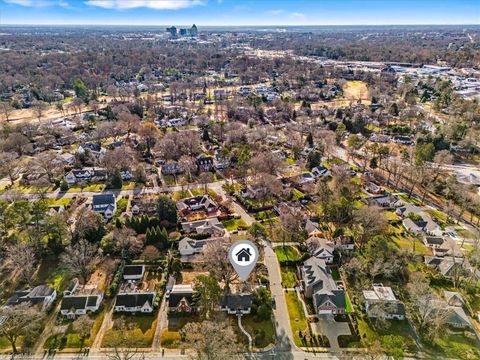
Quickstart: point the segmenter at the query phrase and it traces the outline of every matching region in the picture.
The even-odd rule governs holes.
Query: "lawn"
[[[301,256],[297,248],[292,246],[280,246],[275,248],[275,252],[279,262],[288,261],[295,261],[300,260]]]
[[[62,198],[57,198],[59,199],[51,198],[46,198],[45,200],[48,206],[62,206],[66,207],[71,203],[73,199],[72,198],[68,198],[64,197]]]
[[[175,185],[176,183],[175,177],[172,175],[163,175],[163,178],[165,185],[170,186]]]
[[[251,315],[247,315],[242,317],[242,323],[246,331],[252,336],[253,340],[254,346],[258,348],[263,348],[275,342],[275,332],[272,321],[270,319],[261,321],[257,319]]]
[[[63,291],[63,290],[68,284],[70,277],[65,269],[61,267],[58,260],[54,258],[46,259],[42,261],[37,273],[36,281],[39,283],[45,283],[51,286],[59,292]]]
[[[198,322],[199,318],[197,316],[190,314],[185,315],[187,316],[175,316],[169,315],[168,320],[168,328],[163,331],[161,335],[161,346],[165,348],[178,348],[181,342],[180,330],[189,322]]]
[[[308,326],[304,311],[300,300],[296,292],[290,291],[285,294],[290,322],[290,324],[293,334],[294,341],[297,346],[303,346],[301,338],[299,336],[299,331],[305,332],[308,328]]]
[[[182,191],[177,191],[173,192],[171,196],[174,201],[178,201],[182,199],[191,197],[191,195],[189,191],[187,190],[180,190]]]
[[[222,221],[222,223],[228,231],[232,231],[240,229],[245,229],[248,227],[244,220],[240,218],[241,219],[231,219]]]
[[[131,347],[147,347],[151,346],[156,328],[157,319],[155,314],[143,315],[145,314],[138,314],[136,315],[125,315],[127,316],[114,315],[114,324],[112,328],[106,332],[102,342],[102,347],[113,347],[118,345],[118,339],[125,336],[127,340],[126,346]],[[125,326],[128,330],[118,327],[122,321],[125,321]]]
[[[298,200],[296,201],[303,199],[303,198],[305,195],[305,194],[297,189],[293,188],[292,190],[292,194],[293,200]]]
[[[68,325],[64,333],[55,334],[49,337],[45,342],[43,346],[45,349],[54,348],[64,349],[65,348],[80,348],[83,346],[90,346],[92,345],[101,326],[105,315],[105,310],[104,310],[98,314],[90,314],[89,317],[94,320],[91,331],[91,334],[89,338],[85,340],[83,344],[80,337],[73,329],[72,322]]]
[[[480,359],[480,349],[478,341],[475,340],[472,335],[468,337],[460,333],[451,333],[445,334],[436,340],[436,345],[440,348],[433,350],[442,354],[442,357],[454,358],[463,359]]]
[[[346,310],[347,313],[352,313],[354,311],[353,308],[353,307],[350,300],[348,293],[345,293]]]
[[[106,186],[105,184],[101,183],[97,183],[95,184],[87,184],[83,186],[73,186],[68,189],[68,192],[100,192],[104,190]]]
[[[297,279],[296,270],[294,267],[290,266],[282,266],[281,269],[281,274],[283,285],[287,287],[287,288],[291,288],[295,287],[297,283]]]

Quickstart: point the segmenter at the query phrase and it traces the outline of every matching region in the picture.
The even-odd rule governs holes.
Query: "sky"
[[[189,25],[194,23],[200,26],[279,25],[368,25],[401,24],[480,24],[480,0],[0,0],[0,24],[85,24],[108,25]]]

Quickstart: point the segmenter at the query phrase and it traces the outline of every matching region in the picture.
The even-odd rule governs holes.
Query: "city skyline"
[[[199,26],[250,26],[349,25],[461,25],[480,24],[480,5],[470,0],[445,0],[440,3],[432,0],[412,1],[400,1],[396,0],[385,2],[375,0],[313,1],[273,1],[267,0],[260,2],[249,0],[244,1],[222,0],[0,0],[0,25],[14,24],[65,25],[179,25],[195,23]]]

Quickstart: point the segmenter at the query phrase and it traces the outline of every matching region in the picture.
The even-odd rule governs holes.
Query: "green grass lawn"
[[[176,183],[175,177],[172,175],[163,175],[163,179],[166,185],[169,186],[175,185]]]
[[[177,316],[169,315],[168,328],[163,331],[161,335],[161,346],[167,348],[178,348],[181,342],[180,330],[189,322],[198,322],[199,320],[198,316],[187,314],[187,316]]]
[[[80,337],[73,329],[72,323],[69,324],[66,330],[63,334],[55,334],[49,337],[45,342],[43,346],[45,349],[52,348],[57,348],[61,349],[68,348],[79,348],[88,346],[92,345],[101,326],[105,315],[105,310],[104,310],[97,314],[89,314],[90,318],[94,320],[91,331],[90,337],[82,343],[82,339]]]
[[[231,219],[222,221],[222,223],[228,231],[232,231],[240,229],[239,228],[239,227],[243,229],[247,228],[247,225],[244,220],[240,218],[241,219]]]
[[[341,279],[339,272],[337,268],[331,268],[331,272],[332,278],[336,281],[342,280]]]
[[[45,200],[48,206],[62,206],[66,207],[67,206],[72,202],[72,198],[68,198],[65,197],[56,199],[52,198],[46,198]]]
[[[140,314],[135,315],[130,315],[120,316],[114,315],[114,324],[112,328],[106,332],[102,342],[102,347],[113,347],[117,345],[119,336],[126,336],[127,340],[126,346],[131,347],[149,347],[152,343],[156,327],[157,320],[155,314],[148,315]],[[120,323],[120,319],[124,319],[127,330],[118,328],[118,324]]]
[[[187,190],[183,190],[179,191],[176,191],[171,194],[171,196],[174,201],[179,201],[179,200],[191,197],[190,192]]]
[[[302,342],[299,336],[299,331],[305,332],[308,328],[308,326],[304,311],[300,300],[296,292],[290,291],[285,294],[287,304],[289,319],[290,317],[290,324],[292,329],[294,341],[297,346],[303,346]]]
[[[300,259],[302,257],[301,256],[297,248],[292,246],[288,246],[282,247],[284,246],[279,246],[274,249],[279,262],[291,260],[295,261]]]
[[[301,199],[305,196],[305,194],[297,189],[293,188],[292,191],[292,196],[293,200],[297,200],[297,201]]]
[[[281,269],[281,275],[283,284],[288,288],[292,288],[296,286],[297,280],[296,270],[294,267],[288,266],[282,266]]]
[[[195,188],[190,190],[192,194],[192,196],[199,196],[204,194],[204,192],[203,188]]]
[[[8,341],[5,337],[1,336],[0,337],[0,349],[3,350],[11,349],[10,343]]]
[[[473,335],[468,337],[460,333],[442,333],[440,337],[436,341],[437,348],[433,350],[438,353],[443,357],[471,360],[476,359],[480,359],[480,349],[479,342],[473,338]]]
[[[242,317],[242,323],[246,331],[252,336],[253,342],[255,347],[259,348],[263,348],[275,342],[275,331],[271,320],[264,320],[260,321],[251,315],[247,315]]]
[[[345,293],[346,308],[346,312],[348,313],[352,313],[354,311],[353,308],[353,307],[350,300],[348,293]]]
[[[75,185],[69,188],[67,192],[99,192],[104,190],[106,186],[105,184],[101,183],[96,183],[94,184],[86,184],[86,185],[82,187],[82,186]]]

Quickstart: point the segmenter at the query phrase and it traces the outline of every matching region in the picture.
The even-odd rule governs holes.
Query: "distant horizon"
[[[431,26],[439,27],[444,26],[450,27],[453,26],[469,26],[480,27],[480,24],[470,23],[452,23],[448,24],[432,23],[404,24],[406,23],[378,24],[346,24],[310,24],[306,25],[296,24],[243,24],[231,25],[227,24],[207,25],[203,25],[198,23],[172,24],[137,24],[115,23],[116,24],[108,23],[4,23],[0,23],[0,27],[3,26],[108,26],[143,27],[168,27],[172,26],[179,27],[186,27],[191,26],[194,24],[199,28],[215,28],[219,27],[223,28],[234,27],[236,28],[241,27],[294,27],[342,27],[340,26],[349,27],[365,27],[369,26],[374,27],[397,26],[406,27]]]
[[[0,25],[75,25],[160,26],[171,24],[196,23],[205,26],[357,26],[469,25],[480,25],[480,6],[477,0],[344,0],[182,0],[0,0]]]

